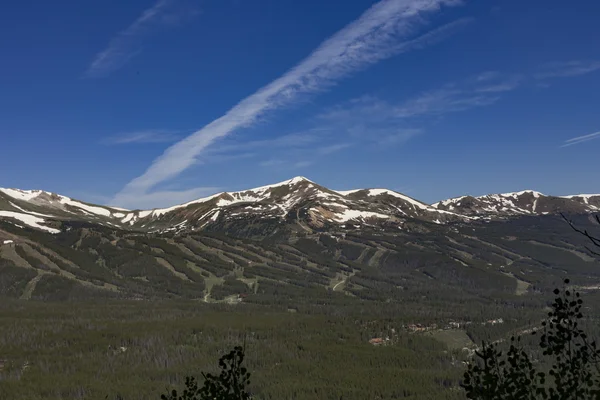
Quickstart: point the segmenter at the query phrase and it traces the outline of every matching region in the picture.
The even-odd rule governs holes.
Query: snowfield
[[[42,225],[45,221],[45,220],[39,217],[28,214],[6,211],[0,211],[0,217],[6,217],[16,219],[31,227],[47,231],[48,232],[56,234],[56,233],[60,233],[60,230],[52,228]]]

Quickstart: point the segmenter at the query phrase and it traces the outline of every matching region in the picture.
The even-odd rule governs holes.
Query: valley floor
[[[471,333],[468,329],[454,329],[438,324],[433,331],[426,329],[422,332],[410,323],[416,317],[395,312],[386,316],[381,304],[363,304],[362,310],[348,307],[308,307],[290,310],[286,306],[268,307],[246,304],[208,304],[201,301],[160,302],[124,301],[65,303],[47,303],[7,299],[0,304],[0,398],[7,400],[105,399],[120,395],[126,400],[158,399],[167,389],[182,384],[186,375],[215,370],[217,359],[235,345],[246,343],[247,365],[252,374],[252,387],[257,399],[337,399],[388,398],[407,396],[417,399],[461,399],[462,393],[457,386],[464,367],[461,361],[468,356],[462,347],[472,347],[471,337],[480,338],[481,325]],[[376,338],[381,338],[382,345],[370,344]]]

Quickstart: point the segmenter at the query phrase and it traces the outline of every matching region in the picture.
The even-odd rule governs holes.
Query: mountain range
[[[343,191],[331,190],[303,177],[297,177],[283,182],[237,192],[224,192],[168,208],[148,210],[131,210],[90,204],[57,194],[39,190],[0,189],[0,217],[52,233],[57,233],[61,221],[83,221],[121,229],[161,233],[173,231],[226,230],[236,225],[238,233],[247,230],[246,234],[251,234],[251,230],[242,228],[256,222],[273,224],[295,222],[296,229],[312,230],[332,226],[339,228],[353,228],[363,225],[401,228],[405,220],[416,220],[441,224],[458,221],[502,219],[525,215],[543,215],[561,213],[583,214],[600,211],[600,195],[547,196],[532,190],[475,197],[465,196],[441,201],[430,205],[394,191],[386,189],[362,189]]]
[[[533,294],[557,284],[566,273],[578,284],[592,286],[600,283],[599,263],[585,248],[585,238],[571,230],[559,214],[565,214],[583,229],[598,229],[593,213],[600,211],[600,195],[547,196],[532,190],[475,197],[465,196],[428,204],[388,189],[331,190],[301,176],[275,184],[237,192],[225,192],[168,208],[148,210],[130,210],[87,203],[41,190],[0,189],[0,295],[53,300],[96,297],[141,298],[171,297],[218,301],[231,300],[244,293],[248,301],[265,302],[318,300],[332,295],[363,300],[407,301],[432,296],[450,301]]]

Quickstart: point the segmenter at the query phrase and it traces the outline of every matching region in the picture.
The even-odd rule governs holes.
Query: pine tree
[[[544,361],[548,361],[549,367],[542,369],[545,365],[538,363],[534,364],[532,358],[521,345],[520,338],[512,337],[510,347],[505,356],[497,344],[483,343],[481,351],[476,352],[477,361],[469,364],[461,386],[466,390],[467,398],[477,400],[495,400],[516,399],[531,400],[535,399],[550,400],[577,400],[600,399],[600,351],[595,340],[590,340],[580,325],[583,315],[581,311],[583,302],[579,293],[568,289],[569,280],[565,279],[563,290],[555,289],[554,294],[557,295],[551,307],[547,320],[543,322],[539,345],[543,352]],[[587,232],[579,229],[563,215],[564,220],[577,232],[589,239],[594,246],[600,247],[600,240]],[[586,247],[590,253],[600,256],[598,252]],[[600,223],[600,217],[596,216],[596,220]]]
[[[185,384],[186,388],[180,396],[176,389],[168,394],[161,395],[161,400],[248,400],[252,397],[246,388],[250,383],[250,374],[245,367],[242,367],[245,353],[241,346],[237,346],[230,352],[222,356],[219,361],[219,365],[221,372],[218,376],[208,373],[201,373],[205,380],[203,386],[199,387],[196,379],[192,376],[186,377]]]

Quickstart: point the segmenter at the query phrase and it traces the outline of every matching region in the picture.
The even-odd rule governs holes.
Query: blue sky
[[[427,202],[465,194],[475,195],[531,189],[554,195],[600,192],[597,176],[600,147],[600,24],[600,1],[517,0],[324,0],[146,0],[82,2],[78,0],[50,1],[6,1],[0,14],[0,144],[0,186],[49,190],[90,202],[142,208],[171,205],[223,190],[238,190],[284,180],[300,174],[331,188],[388,187]]]

